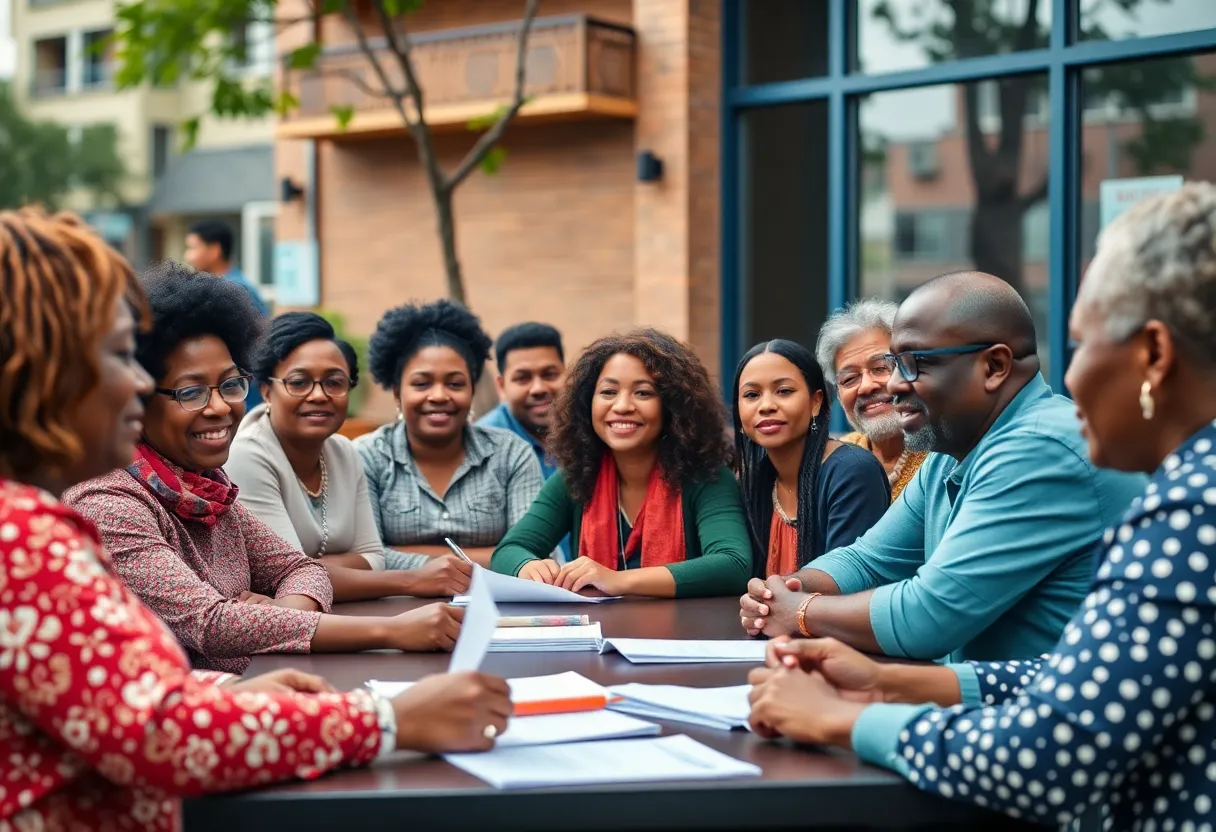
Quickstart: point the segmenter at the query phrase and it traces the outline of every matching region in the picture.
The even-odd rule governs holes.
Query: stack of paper
[[[502,748],[545,745],[653,736],[660,734],[660,726],[625,714],[606,710],[586,712],[514,717],[508,720],[506,731],[496,739],[495,747]]]
[[[488,650],[492,653],[531,652],[600,652],[603,642],[602,633],[599,621],[588,625],[557,627],[508,627],[495,629]]]
[[[630,683],[612,687],[609,692],[615,697],[608,706],[612,710],[637,716],[699,725],[724,730],[747,728],[750,711],[749,694],[751,685],[714,688],[696,688],[677,686]]]
[[[587,597],[563,588],[499,573],[474,565],[474,576],[480,575],[489,590],[493,600],[498,603],[599,603],[616,600],[620,597]],[[468,603],[469,595],[453,597],[452,604],[462,607]]]
[[[500,789],[699,779],[717,779],[760,776],[761,771],[757,766],[742,762],[707,747],[684,735],[651,739],[617,740],[523,747],[499,747],[487,753],[444,755],[448,762]]]
[[[527,716],[591,711],[604,709],[612,696],[608,689],[575,672],[571,671],[566,673],[533,677],[525,677],[507,680],[511,693],[511,698],[516,716]],[[381,695],[391,698],[410,688],[414,682],[390,682],[370,680],[366,687]]]
[[[632,663],[670,663],[674,664],[735,662],[752,663],[764,663],[766,642],[746,640],[681,640],[613,638],[605,640],[601,652],[610,652],[613,648]]]

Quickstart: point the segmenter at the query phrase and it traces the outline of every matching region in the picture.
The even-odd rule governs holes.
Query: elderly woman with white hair
[[[1146,200],[1118,218],[1104,233],[1072,313],[1069,332],[1078,345],[1066,379],[1075,400],[1093,462],[1106,468],[1153,473],[1147,489],[1103,539],[1091,591],[1052,652],[1038,660],[937,666],[881,665],[831,640],[773,641],[767,668],[753,672],[751,726],[764,735],[854,748],[864,760],[894,769],[925,791],[1044,823],[1067,825],[1100,813],[1106,829],[1211,829],[1216,792],[1216,434],[1216,186],[1190,183],[1175,193]]]
[[[835,387],[842,407],[855,432],[840,437],[840,441],[871,451],[884,466],[891,486],[891,501],[896,500],[926,458],[928,453],[906,450],[899,418],[892,405],[892,397],[886,387],[892,371],[884,356],[890,352],[891,331],[898,305],[892,302],[878,299],[864,299],[848,305],[831,315],[821,328],[816,347],[816,358],[828,382]]]

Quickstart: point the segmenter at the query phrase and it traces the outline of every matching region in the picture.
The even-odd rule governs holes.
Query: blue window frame
[[[722,0],[722,56],[723,90],[722,124],[721,377],[728,385],[743,349],[740,308],[745,292],[739,235],[741,178],[739,119],[750,109],[819,100],[827,100],[828,172],[828,309],[836,309],[858,295],[860,260],[857,178],[850,173],[858,169],[860,158],[855,112],[862,97],[874,93],[1035,73],[1046,75],[1048,100],[1047,303],[1050,381],[1055,390],[1064,391],[1063,378],[1068,362],[1067,317],[1078,286],[1080,258],[1093,244],[1095,206],[1081,203],[1081,73],[1090,66],[1216,50],[1216,28],[1121,40],[1083,40],[1078,38],[1078,0],[1043,0],[1050,5],[1051,34],[1045,48],[979,57],[960,58],[919,68],[880,74],[851,73],[854,0],[806,0],[828,4],[827,73],[814,77],[751,85],[738,84],[741,44],[746,40],[744,6],[765,0]]]

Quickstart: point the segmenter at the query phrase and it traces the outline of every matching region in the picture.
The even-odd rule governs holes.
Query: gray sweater
[[[238,501],[285,540],[311,557],[319,557],[322,535],[319,514],[291,466],[270,423],[266,405],[260,405],[248,413],[242,422],[232,446],[229,461],[223,468],[239,489]],[[385,569],[385,559],[382,545],[372,512],[366,476],[360,456],[349,439],[336,434],[325,441],[323,451],[328,477],[328,486],[325,505],[329,536],[326,554],[353,553],[361,554],[375,570]]]

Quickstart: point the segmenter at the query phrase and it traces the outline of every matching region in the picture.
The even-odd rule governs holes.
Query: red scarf
[[[126,470],[151,492],[170,511],[182,519],[200,522],[211,528],[220,520],[237,498],[238,489],[220,468],[200,475],[186,471],[171,463],[148,445],[140,442],[137,446],[135,462]]]
[[[625,549],[627,559],[641,544],[641,567],[663,566],[684,561],[686,557],[681,490],[667,485],[657,464],[651,474],[644,503],[635,521]],[[603,456],[592,495],[583,510],[578,555],[589,558],[614,571],[619,568],[620,543],[619,538],[619,485],[616,466],[612,454],[606,451]]]

